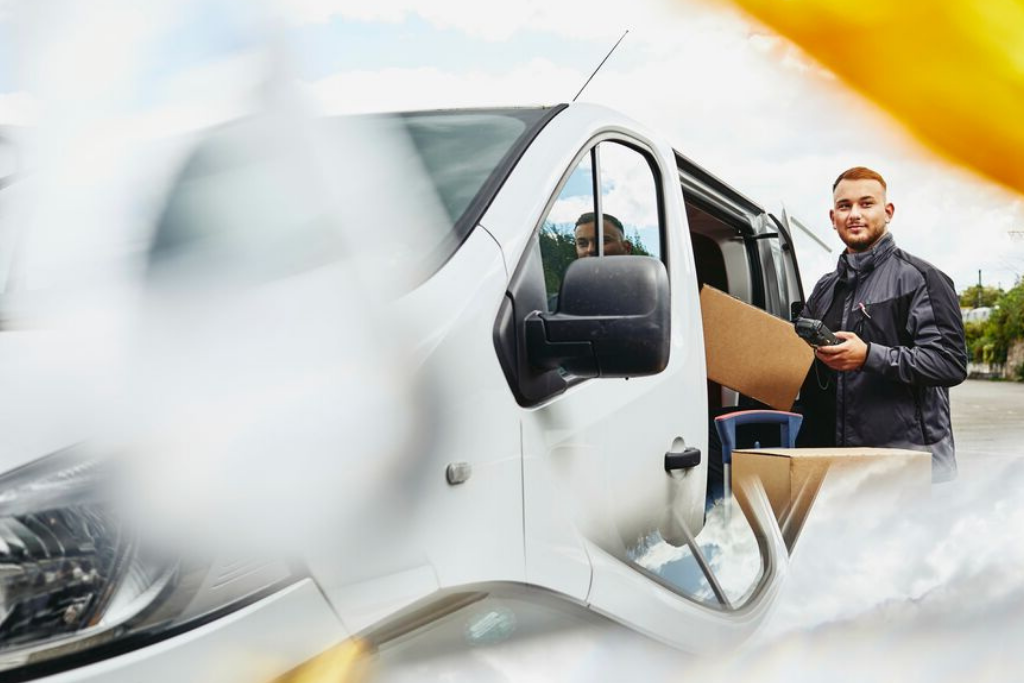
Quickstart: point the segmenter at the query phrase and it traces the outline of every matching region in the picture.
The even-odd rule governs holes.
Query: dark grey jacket
[[[861,370],[837,373],[836,400],[836,445],[841,446],[869,446],[908,448],[932,451],[934,481],[950,480],[957,474],[950,414],[948,387],[961,383],[966,377],[967,354],[962,318],[952,280],[930,264],[897,248],[891,234],[886,234],[872,250],[859,254],[842,254],[835,271],[819,279],[805,307],[804,316],[821,319],[831,307],[837,281],[845,278],[847,285],[840,329],[854,332],[869,345],[867,358]]]

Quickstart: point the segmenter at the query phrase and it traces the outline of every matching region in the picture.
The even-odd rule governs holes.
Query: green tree
[[[542,259],[544,266],[545,287],[549,297],[559,292],[564,275],[568,267],[576,258],[575,242],[573,230],[575,226],[571,224],[556,224],[552,222],[545,222],[540,232],[539,237]],[[638,231],[634,229],[631,234],[627,234],[627,239],[632,245],[631,254],[636,255],[653,256],[643,242]]]
[[[1009,348],[1015,340],[1024,339],[1024,281],[1020,281],[1011,289],[1002,293],[993,305],[993,312],[987,321],[965,324],[965,330],[969,352],[974,361],[1002,363],[1006,361]]]
[[[652,256],[653,254],[647,249],[642,240],[638,230],[634,229],[632,235],[626,235],[627,239],[632,245],[632,249],[631,253],[635,255]]]
[[[986,322],[968,322],[964,324],[965,330],[966,343],[968,351],[969,358],[975,362],[983,362],[983,346],[982,341],[984,337]]]
[[[960,295],[960,308],[992,307],[1004,293],[1001,289],[995,287],[991,287],[975,285],[964,290]]]
[[[544,266],[545,286],[549,296],[559,292],[564,274],[570,263],[576,259],[575,242],[571,230],[561,229],[553,223],[546,222],[539,235],[542,260]]]
[[[1001,296],[997,302],[995,310],[986,323],[985,336],[990,338],[993,348],[993,354],[997,362],[1005,362],[1009,348],[1015,340],[1024,339],[1024,281],[1021,281]]]

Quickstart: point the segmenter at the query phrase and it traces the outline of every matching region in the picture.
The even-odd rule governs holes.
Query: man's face
[[[597,255],[597,247],[594,222],[579,224],[575,229],[575,246],[578,259]],[[623,255],[631,253],[631,244],[624,239],[623,235],[615,225],[605,219],[603,232],[604,246],[604,254],[608,256],[617,255]]]
[[[877,180],[869,179],[850,180],[846,179],[838,184],[834,192],[834,206],[830,213],[830,217],[837,232],[851,253],[867,251],[886,233],[887,225],[894,214],[894,205],[887,203],[885,190]]]

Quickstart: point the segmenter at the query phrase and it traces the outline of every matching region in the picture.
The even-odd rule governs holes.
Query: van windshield
[[[377,156],[378,172],[398,179],[396,198],[417,209],[440,205],[440,220],[430,220],[425,212],[416,222],[418,234],[380,236],[400,240],[403,251],[415,251],[419,267],[425,275],[431,274],[450,258],[477,224],[507,175],[537,132],[559,110],[533,108],[418,112],[370,116],[374,128],[404,147],[404,151],[384,158]]]
[[[401,115],[395,118],[408,134],[451,220],[456,224],[465,215],[487,181],[492,178],[517,142],[543,118],[547,110],[531,109],[498,111],[423,113]]]
[[[269,117],[246,119],[200,134],[180,171],[168,187],[155,225],[120,230],[97,223],[94,227],[106,237],[88,242],[109,249],[118,257],[144,242],[149,272],[181,261],[207,272],[224,273],[242,270],[258,277],[274,277],[312,269],[346,251],[385,277],[403,273],[406,287],[428,278],[457,251],[534,135],[558,109],[484,109],[366,115],[321,119],[307,138],[303,131],[283,129]],[[74,258],[82,241],[52,236],[45,230],[32,230],[30,235],[4,228],[0,245],[0,292],[39,290],[71,278],[64,264]],[[4,199],[10,199],[14,188],[6,188]],[[60,222],[51,221],[55,234]]]
[[[200,250],[215,258],[209,269],[223,272],[223,262],[266,273],[297,272],[328,260],[343,242],[364,268],[392,281],[398,276],[409,287],[429,277],[453,255],[476,224],[509,171],[537,131],[556,109],[506,109],[400,113],[336,117],[322,120],[304,147],[275,143],[271,136],[281,137],[281,130],[260,120],[244,121],[221,130],[201,144],[188,161],[172,191],[152,244],[149,264],[159,267]]]

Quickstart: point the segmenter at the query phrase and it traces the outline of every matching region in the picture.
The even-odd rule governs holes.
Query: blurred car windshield
[[[200,145],[184,167],[154,236],[150,261],[158,270],[164,262],[206,262],[205,270],[222,272],[226,262],[264,278],[311,267],[343,252],[356,253],[362,267],[402,276],[409,287],[431,275],[452,256],[475,226],[512,167],[536,133],[557,109],[492,109],[347,116],[321,120],[303,146],[303,131],[258,120],[240,122],[216,132]]]
[[[11,211],[15,186],[4,188],[0,218],[6,218],[0,237],[0,293],[35,291],[78,281],[67,264],[92,258],[92,270],[107,270],[141,247],[151,275],[170,265],[176,277],[241,277],[246,280],[267,280],[303,271],[349,255],[401,288],[414,286],[434,273],[458,250],[533,137],[559,108],[434,111],[285,120],[269,115],[250,117],[181,139],[183,163],[166,186],[153,224],[134,206],[144,194],[137,186],[108,184],[108,202],[120,201],[130,208],[120,213],[134,225],[77,221],[75,231],[68,232],[69,217],[61,214],[30,228]]]
[[[418,113],[401,115],[394,118],[395,124],[404,127],[414,145],[453,224],[457,224],[467,212],[487,181],[502,171],[502,162],[508,157],[516,142],[544,117],[545,109],[479,112]]]

